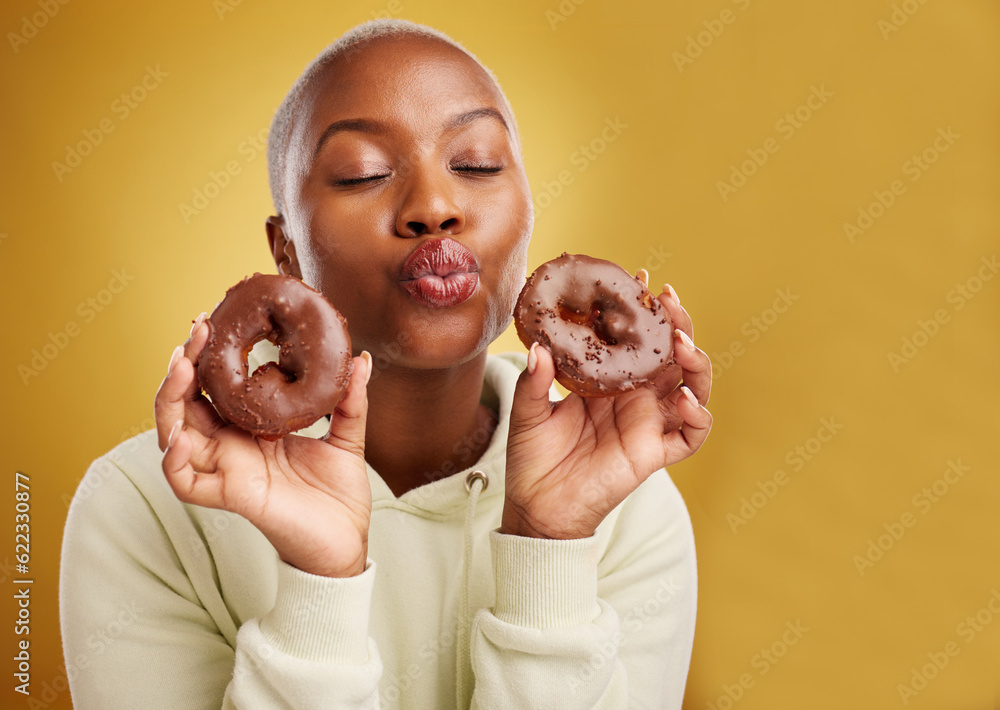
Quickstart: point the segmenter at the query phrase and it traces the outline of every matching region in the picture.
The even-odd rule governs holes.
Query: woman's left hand
[[[701,447],[709,433],[713,418],[704,406],[709,398],[712,374],[710,358],[701,350],[685,342],[682,332],[693,341],[692,321],[668,286],[657,298],[667,309],[674,325],[674,362],[653,385],[610,397],[586,398],[573,393],[560,402],[549,402],[548,393],[556,372],[550,353],[536,342],[529,353],[528,368],[521,374],[515,390],[508,440],[505,503],[500,533],[564,540],[591,536],[606,516],[656,470],[689,457]]]

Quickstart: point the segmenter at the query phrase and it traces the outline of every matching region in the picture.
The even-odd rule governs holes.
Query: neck
[[[496,415],[480,404],[486,356],[485,351],[468,362],[443,370],[414,370],[391,365],[375,373],[368,386],[369,405],[366,434],[366,460],[380,475],[397,497],[412,489],[472,466],[485,452],[496,425]]]

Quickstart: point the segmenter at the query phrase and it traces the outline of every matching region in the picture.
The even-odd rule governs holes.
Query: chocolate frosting
[[[318,292],[292,276],[256,274],[231,287],[209,318],[210,337],[197,365],[199,381],[222,418],[261,438],[275,440],[313,423],[323,416],[333,412],[345,393],[353,366],[351,344],[345,318]],[[248,354],[255,344],[265,338],[279,348],[279,361],[264,364],[251,374],[247,362]]]
[[[546,347],[552,355],[557,369],[557,380],[568,389],[584,396],[610,396],[649,384],[673,362],[673,325],[665,308],[639,281],[612,262],[587,256],[565,254],[543,264],[529,277],[519,297],[513,313],[519,338],[528,347],[535,341]]]

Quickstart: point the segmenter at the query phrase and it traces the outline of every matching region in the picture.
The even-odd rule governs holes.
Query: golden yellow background
[[[4,322],[1,499],[0,627],[4,707],[30,707],[13,690],[14,472],[27,473],[32,489],[32,707],[68,708],[59,641],[57,594],[59,549],[67,502],[91,459],[151,424],[151,402],[173,347],[186,337],[191,320],[247,272],[272,270],[262,224],[271,209],[261,139],[283,94],[307,62],[345,29],[374,16],[404,17],[436,26],[464,43],[497,73],[517,113],[537,211],[531,268],[565,250],[603,256],[673,284],[695,321],[696,343],[714,359],[713,434],[700,454],[670,469],[692,511],[699,556],[701,602],[685,709],[993,708],[1000,669],[1000,621],[987,604],[1000,596],[998,525],[1000,281],[991,265],[1000,251],[1000,7],[996,0],[874,0],[820,3],[797,0],[695,0],[679,3],[595,0],[279,2],[226,0],[159,3],[14,0],[0,12],[3,113],[0,230]],[[197,214],[181,213],[200,190],[209,197]],[[952,642],[944,669],[927,667]],[[521,348],[509,331],[496,348]],[[66,152],[83,142],[78,162]]]

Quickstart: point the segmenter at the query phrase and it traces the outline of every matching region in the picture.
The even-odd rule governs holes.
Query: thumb
[[[367,386],[372,370],[372,360],[368,351],[363,351],[361,356],[354,358],[353,369],[345,395],[332,414],[330,430],[323,438],[327,443],[364,458],[366,424],[368,405]]]
[[[529,429],[547,420],[552,410],[548,395],[555,375],[555,366],[551,356],[547,349],[535,341],[529,350],[527,367],[518,378],[515,388],[512,405],[510,426],[513,431]]]

